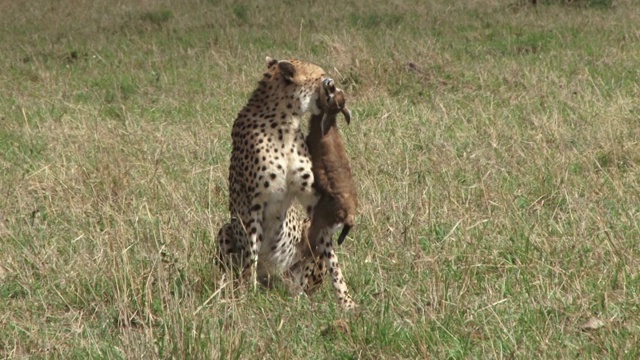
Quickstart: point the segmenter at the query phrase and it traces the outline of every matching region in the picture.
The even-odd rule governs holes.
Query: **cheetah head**
[[[266,63],[268,69],[263,75],[263,82],[267,82],[273,84],[280,92],[290,96],[292,95],[291,99],[299,100],[300,112],[302,114],[309,112],[315,115],[325,112],[327,110],[319,107],[319,104],[328,103],[334,96],[336,88],[332,79],[326,76],[325,71],[320,67],[314,64],[295,59],[287,60],[277,60],[267,56]]]

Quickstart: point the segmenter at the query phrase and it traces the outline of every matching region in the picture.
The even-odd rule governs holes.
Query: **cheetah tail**
[[[347,236],[351,228],[351,225],[347,224],[344,224],[343,228],[337,240],[338,245],[342,245],[342,244]]]

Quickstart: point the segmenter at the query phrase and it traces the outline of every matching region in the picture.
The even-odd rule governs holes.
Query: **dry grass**
[[[579,6],[546,5],[528,6],[516,1],[421,1],[264,4],[188,0],[155,2],[33,2],[5,1],[0,4],[0,192],[0,358],[281,358],[637,358],[640,339],[640,189],[639,16],[632,1],[582,1]],[[356,315],[338,312],[329,286],[311,299],[294,299],[278,291],[251,293],[233,287],[211,261],[217,230],[227,217],[227,176],[231,122],[261,75],[264,56],[297,57],[321,64],[348,93],[354,122],[342,128],[361,195],[358,226],[339,251],[348,283],[361,309]]]

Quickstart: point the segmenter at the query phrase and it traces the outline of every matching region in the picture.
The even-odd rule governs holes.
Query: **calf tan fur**
[[[330,97],[318,99],[318,108],[322,109],[323,113],[311,116],[309,123],[309,133],[306,139],[312,161],[312,170],[314,177],[314,187],[320,194],[320,199],[314,208],[310,227],[308,231],[309,248],[315,257],[319,256],[318,251],[325,246],[320,246],[322,241],[329,242],[336,230],[342,227],[342,231],[337,241],[340,246],[353,226],[357,205],[357,194],[344,144],[337,126],[337,114],[342,113],[345,117],[346,122],[350,124],[350,113],[345,105],[346,101],[344,91],[335,88],[335,93]],[[305,255],[309,255],[308,250]]]

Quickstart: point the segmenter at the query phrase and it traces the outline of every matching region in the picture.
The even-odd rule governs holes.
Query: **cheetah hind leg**
[[[323,278],[326,273],[323,262],[311,256],[299,261],[291,267],[285,276],[289,284],[289,288],[292,294],[295,295],[305,294],[309,296],[313,294],[322,284]]]
[[[297,220],[300,224],[301,231],[298,239],[295,240],[298,259],[284,275],[283,279],[285,279],[293,296],[298,296],[302,294],[310,295],[318,289],[322,283],[323,277],[326,272],[324,268],[324,263],[320,261],[312,255],[311,248],[308,241],[308,232],[310,224],[310,220],[307,218]]]
[[[245,230],[241,228],[240,232],[234,232],[234,225],[239,225],[232,222],[224,224],[220,229],[217,236],[218,247],[218,251],[214,259],[214,264],[224,271],[232,271],[235,279],[240,273],[240,269],[244,269],[243,260],[246,258],[244,249],[245,245],[243,242],[244,238]],[[273,280],[270,276],[266,276],[258,278],[258,282],[266,288],[269,289],[273,287]]]
[[[304,292],[308,295],[313,294],[316,290],[320,288],[323,282],[324,277],[326,273],[325,263],[320,259],[316,258],[312,258],[306,263],[305,267],[304,278],[305,276],[304,284],[305,282]]]

